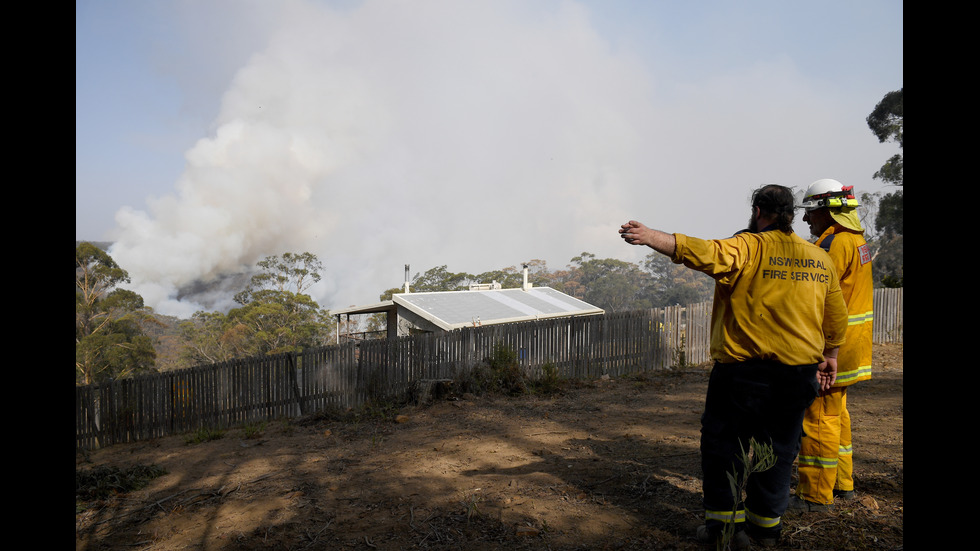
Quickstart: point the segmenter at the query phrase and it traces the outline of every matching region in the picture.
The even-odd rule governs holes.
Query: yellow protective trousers
[[[827,391],[821,393],[807,409],[804,416],[803,429],[804,434],[798,459],[798,471],[799,479],[796,495],[808,501],[821,504],[833,504],[833,491],[853,491],[853,475],[851,425],[846,405],[846,387],[835,387]]]

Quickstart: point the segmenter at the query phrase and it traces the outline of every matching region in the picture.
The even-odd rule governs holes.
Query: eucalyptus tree
[[[667,256],[657,253],[650,253],[643,262],[643,267],[651,276],[652,281],[649,294],[652,306],[657,307],[692,304],[712,300],[715,284],[711,277],[703,273],[691,270],[680,264],[676,264]]]
[[[875,280],[877,286],[900,287],[904,284],[903,265],[903,211],[904,207],[903,190],[903,152],[892,156],[872,177],[899,187],[896,191],[882,195],[878,199],[875,229],[878,233],[877,239],[871,244],[876,251]],[[895,142],[903,151],[904,137],[903,88],[886,94],[866,119],[868,126],[881,143],[889,141]]]
[[[880,143],[891,141],[896,142],[902,150],[904,143],[903,96],[903,89],[886,93],[866,119],[868,126],[878,139]],[[898,153],[887,160],[885,164],[874,174],[874,178],[884,182],[900,186],[903,186],[903,153]]]
[[[581,298],[591,304],[612,312],[653,307],[649,295],[651,280],[650,275],[639,268],[636,264],[612,258],[598,259],[593,253],[584,252],[580,255],[572,258],[570,281],[565,282],[565,288],[580,288]],[[573,282],[578,285],[569,285]]]
[[[443,265],[432,268],[424,273],[415,275],[409,283],[411,292],[450,291],[463,290],[467,290],[470,283],[474,281],[474,276],[465,272],[455,273],[448,271],[447,265]]]
[[[151,338],[144,334],[145,324],[154,322],[150,309],[144,306],[142,296],[132,291],[117,287],[131,281],[128,272],[119,266],[106,251],[89,242],[79,242],[76,246],[76,384],[89,384],[153,369],[156,355]]]
[[[244,289],[235,295],[235,301],[242,306],[233,308],[225,314],[220,312],[196,312],[192,319],[182,324],[181,329],[185,344],[181,359],[186,363],[212,363],[238,357],[294,352],[307,348],[327,344],[333,324],[328,311],[320,307],[307,291],[322,278],[323,264],[313,253],[287,254],[267,256],[255,266],[259,269],[250,278]]]

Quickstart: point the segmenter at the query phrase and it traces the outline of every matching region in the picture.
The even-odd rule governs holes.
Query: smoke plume
[[[310,251],[326,265],[322,283],[311,292],[326,307],[375,302],[383,290],[401,285],[403,264],[422,270],[446,263],[451,271],[478,272],[515,265],[537,257],[563,262],[600,242],[615,243],[615,228],[624,214],[609,211],[608,196],[620,196],[624,175],[635,171],[648,89],[643,70],[598,38],[582,8],[566,3],[551,11],[538,11],[528,2],[429,0],[422,2],[367,2],[345,12],[306,2],[288,3],[267,43],[237,73],[223,97],[212,135],[202,138],[186,154],[186,166],[171,195],[148,200],[146,211],[127,207],[118,212],[113,257],[132,274],[134,288],[161,313],[185,316],[198,309],[227,309],[233,290],[210,297],[195,293],[191,287],[244,273],[266,255]]]

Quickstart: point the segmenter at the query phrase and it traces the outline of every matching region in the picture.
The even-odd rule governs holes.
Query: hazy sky
[[[864,120],[884,94],[903,87],[903,2],[891,0],[803,2],[770,1],[482,0],[76,0],[76,239],[116,241],[110,254],[133,276],[133,287],[161,313],[186,316],[198,309],[224,308],[226,302],[178,297],[178,289],[198,280],[240,271],[269,254],[311,251],[325,264],[323,281],[312,292],[323,307],[337,308],[376,302],[381,291],[403,284],[405,263],[416,273],[444,264],[452,272],[478,273],[541,258],[555,271],[583,252],[639,262],[650,249],[626,246],[617,235],[619,225],[632,218],[662,230],[709,238],[729,236],[747,223],[749,190],[770,181],[802,189],[815,179],[833,177],[861,191],[891,191],[871,176],[899,147],[878,142]]]

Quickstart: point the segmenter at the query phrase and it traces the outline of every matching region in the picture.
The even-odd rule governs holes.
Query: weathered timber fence
[[[76,449],[89,449],[192,431],[202,428],[227,428],[285,417],[307,415],[333,408],[344,410],[367,403],[372,398],[404,395],[425,380],[454,379],[483,363],[500,344],[516,352],[521,368],[532,378],[540,377],[545,366],[553,366],[561,378],[587,379],[604,375],[617,376],[709,361],[710,302],[697,304],[575,318],[563,318],[466,328],[453,331],[337,345],[308,350],[302,353],[239,359],[211,365],[128,378],[95,385],[76,386]],[[875,342],[902,342],[902,289],[880,289],[875,292]]]
[[[903,343],[903,288],[883,289],[875,289],[874,298],[873,343]]]
[[[116,443],[142,440],[190,431],[203,427],[228,427],[290,415],[296,412],[295,358],[290,354],[228,361],[216,364],[116,380],[108,383],[76,387],[76,446],[84,448],[102,447]]]

